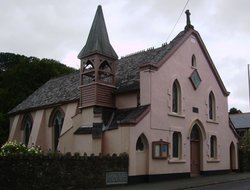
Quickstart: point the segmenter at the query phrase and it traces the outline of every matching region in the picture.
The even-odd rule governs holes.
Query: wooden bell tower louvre
[[[112,108],[116,106],[114,104],[113,91],[115,88],[115,62],[118,58],[116,53],[110,44],[106,27],[102,10],[101,6],[99,5],[96,12],[94,20],[91,27],[87,41],[85,45],[77,57],[81,60],[81,69],[80,74],[81,79],[80,86],[80,107],[82,108],[96,105],[97,106],[108,107]]]

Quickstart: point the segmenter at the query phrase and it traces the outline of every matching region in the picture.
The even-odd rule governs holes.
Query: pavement
[[[239,181],[250,180],[250,172],[246,172],[248,173],[231,173],[220,175],[206,176],[202,176],[183,179],[163,181],[159,182],[146,183],[142,183],[133,185],[113,186],[109,186],[101,189],[105,190],[107,189],[114,190],[153,190],[151,189],[158,190],[177,190],[193,188],[198,187],[202,187],[217,184],[228,183],[236,181]]]

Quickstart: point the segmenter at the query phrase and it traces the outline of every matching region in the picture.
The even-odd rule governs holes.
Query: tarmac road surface
[[[244,180],[229,182],[218,184],[210,185],[201,187],[193,188],[187,188],[190,190],[250,190],[250,179],[246,179],[248,180]]]
[[[172,180],[158,182],[144,183],[132,185],[124,185],[112,186],[108,186],[104,188],[99,188],[99,190],[154,190],[179,190],[183,189],[194,190],[244,190],[250,190],[250,172],[246,173],[232,173],[221,175],[207,176],[203,176],[184,179]]]

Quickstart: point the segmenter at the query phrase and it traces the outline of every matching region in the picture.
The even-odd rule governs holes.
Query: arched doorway
[[[201,167],[201,163],[202,141],[202,137],[201,133],[200,128],[197,124],[195,124],[192,129],[190,136],[190,164],[191,176],[196,176],[200,175]]]
[[[136,175],[148,175],[148,166],[149,148],[148,141],[145,135],[143,133],[142,136],[141,134],[137,140],[136,145]]]
[[[233,142],[231,142],[230,147],[230,170],[232,171],[236,170],[236,155],[235,146]]]

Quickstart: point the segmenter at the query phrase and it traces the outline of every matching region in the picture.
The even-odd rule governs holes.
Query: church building
[[[9,112],[10,118],[10,131],[9,140],[14,140],[22,142],[28,146],[40,145],[44,152],[53,151],[67,152],[85,154],[114,154],[127,153],[129,157],[129,179],[153,180],[157,178],[184,177],[222,173],[238,169],[237,136],[229,123],[228,106],[228,99],[229,93],[226,89],[220,77],[200,35],[191,24],[189,10],[186,11],[187,22],[185,28],[169,43],[165,43],[160,47],[134,53],[119,59],[115,51],[110,43],[101,6],[98,6],[86,43],[78,55],[81,64],[80,71],[62,77],[51,79],[38,89],[26,99]]]

